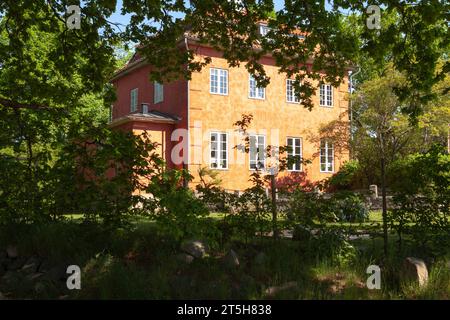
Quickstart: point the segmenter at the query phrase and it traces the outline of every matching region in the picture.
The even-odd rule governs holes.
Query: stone
[[[378,190],[377,185],[370,185],[369,188],[370,193],[370,197],[373,199],[377,199],[378,197]]]
[[[290,290],[297,289],[298,287],[298,283],[295,281],[290,281],[292,282],[288,282],[280,286],[274,286],[270,287],[265,290],[265,295],[268,297],[272,297],[282,292]]]
[[[26,279],[32,281],[34,281],[40,278],[44,275],[44,273],[40,273],[39,272],[31,274],[30,274],[26,276]]]
[[[227,266],[231,268],[237,268],[240,266],[240,262],[238,256],[234,250],[230,249],[226,256],[224,258],[224,262],[226,265]]]
[[[185,253],[181,253],[181,254],[176,255],[177,262],[178,261],[182,263],[189,264],[193,262],[194,258],[193,256]]]
[[[18,257],[18,250],[16,246],[9,245],[6,249],[7,256],[10,258],[14,259]]]
[[[405,269],[402,275],[405,280],[412,280],[418,282],[419,286],[425,286],[428,281],[428,271],[426,265],[424,261],[418,258],[412,257],[407,257],[405,260]]]
[[[206,254],[206,247],[204,243],[200,241],[196,240],[190,240],[192,241],[187,241],[182,244],[181,249],[184,252],[196,258],[203,258]]]
[[[36,257],[32,257],[30,258],[29,258],[23,266],[22,265],[21,271],[27,274],[34,273],[38,270],[41,263],[41,261]]]

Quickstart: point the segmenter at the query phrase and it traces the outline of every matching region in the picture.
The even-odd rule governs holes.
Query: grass
[[[49,259],[52,263],[62,265],[77,264],[82,267],[82,291],[68,291],[61,287],[46,286],[37,294],[32,287],[28,288],[23,283],[8,289],[14,298],[56,298],[61,295],[68,295],[70,299],[271,299],[424,299],[449,299],[450,270],[443,264],[430,265],[430,284],[425,288],[420,288],[410,283],[399,285],[395,281],[399,271],[399,259],[395,259],[414,252],[414,247],[396,257],[394,254],[384,276],[382,290],[368,290],[365,285],[368,276],[365,272],[368,265],[381,263],[382,244],[381,239],[359,240],[352,242],[355,248],[354,255],[346,258],[326,254],[322,247],[328,243],[309,244],[285,239],[276,241],[268,238],[256,238],[247,243],[234,239],[222,247],[215,247],[206,258],[187,264],[178,258],[179,246],[174,240],[161,234],[154,223],[146,219],[140,219],[131,231],[120,230],[110,231],[103,230],[99,225],[82,223],[77,219],[40,226],[31,226],[17,233],[12,237],[0,232],[0,249],[13,242],[18,244],[20,254],[28,256],[35,255]],[[224,264],[223,257],[231,247],[237,253],[240,261],[240,268],[232,269]],[[273,296],[266,291],[272,287],[284,287],[287,283],[289,288],[280,288]],[[390,244],[394,253],[395,241]],[[258,260],[258,255],[265,257]]]

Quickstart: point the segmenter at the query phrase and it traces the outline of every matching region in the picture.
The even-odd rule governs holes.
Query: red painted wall
[[[175,128],[187,128],[187,95],[188,93],[186,80],[177,80],[170,83],[164,83],[164,99],[161,103],[154,104],[154,85],[149,79],[150,66],[146,65],[134,70],[127,74],[113,81],[113,84],[116,90],[117,101],[113,105],[113,120],[124,116],[130,113],[130,93],[133,88],[138,88],[138,107],[142,103],[148,103],[150,110],[156,110],[178,116],[182,118],[175,126]]]

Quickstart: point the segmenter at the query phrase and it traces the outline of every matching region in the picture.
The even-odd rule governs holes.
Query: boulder
[[[34,281],[40,278],[44,275],[44,273],[40,273],[39,272],[35,273],[29,274],[26,276],[26,279],[30,281]]]
[[[428,281],[428,271],[426,265],[424,261],[418,258],[412,257],[406,257],[404,265],[405,265],[404,270],[402,273],[403,278],[408,281],[414,281],[418,282],[419,286],[425,286]]]
[[[224,261],[225,265],[231,268],[237,268],[240,266],[240,262],[238,256],[234,250],[230,249],[226,256],[224,257]]]
[[[181,249],[184,252],[196,258],[203,258],[206,254],[206,247],[204,243],[198,240],[190,240],[192,241],[187,241],[182,244]]]
[[[177,261],[178,261],[185,264],[189,264],[193,262],[194,258],[193,256],[185,253],[181,253],[177,255],[176,256]]]
[[[22,267],[21,270],[23,272],[26,274],[30,274],[34,273],[38,270],[41,263],[41,261],[36,257],[32,257],[28,259]]]
[[[285,283],[283,285],[279,286],[273,286],[266,289],[265,292],[266,297],[273,297],[282,292],[285,292],[290,290],[294,290],[298,288],[298,284],[296,281],[293,281]]]
[[[10,245],[6,248],[7,257],[8,256],[10,258],[14,259],[18,257],[18,250],[16,246]]]

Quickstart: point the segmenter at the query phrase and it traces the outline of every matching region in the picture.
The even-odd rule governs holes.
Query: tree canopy
[[[447,1],[419,1],[387,0],[371,3],[381,8],[381,29],[370,29],[366,23],[372,16],[366,12],[369,3],[358,0],[338,0],[325,5],[326,1],[286,0],[283,9],[274,12],[274,0],[250,0],[240,1],[218,0],[194,0],[190,1],[170,0],[153,1],[135,0],[123,1],[122,14],[131,14],[130,22],[124,29],[109,20],[116,9],[117,0],[68,1],[64,0],[45,1],[7,0],[0,3],[0,14],[3,18],[0,27],[0,32],[6,36],[0,47],[0,65],[15,64],[15,81],[8,86],[12,89],[3,93],[2,105],[34,104],[40,94],[47,97],[38,102],[45,104],[56,95],[62,93],[51,88],[42,74],[35,87],[29,86],[34,94],[28,99],[23,96],[24,82],[34,71],[41,60],[52,64],[52,69],[69,82],[75,73],[85,85],[93,90],[100,90],[110,76],[114,66],[113,58],[114,46],[121,40],[142,44],[138,50],[155,68],[151,78],[168,80],[182,76],[189,78],[191,73],[204,67],[209,61],[196,59],[194,50],[180,50],[177,45],[187,30],[201,42],[206,43],[222,51],[230,66],[244,64],[261,85],[265,85],[270,82],[259,59],[266,54],[272,54],[282,72],[299,80],[295,85],[305,107],[312,108],[311,95],[316,91],[309,80],[314,79],[336,85],[342,81],[348,66],[360,57],[370,57],[377,65],[390,59],[398,70],[405,73],[407,77],[402,87],[396,88],[396,93],[402,100],[412,96],[417,103],[409,105],[404,111],[414,117],[422,113],[421,104],[433,98],[432,88],[449,70],[448,58],[440,70],[436,68],[438,60],[444,56],[449,44],[447,19],[449,6]],[[26,43],[36,29],[52,33],[58,39],[46,54],[45,58],[27,55]],[[81,8],[81,29],[69,29],[65,22],[68,17],[67,5],[79,4]],[[266,21],[270,30],[267,37],[261,38],[256,21]],[[354,27],[348,27],[346,15],[353,16]],[[79,56],[85,60],[84,64],[75,63]],[[299,29],[302,36],[292,36]],[[20,97],[13,93],[22,92]]]

